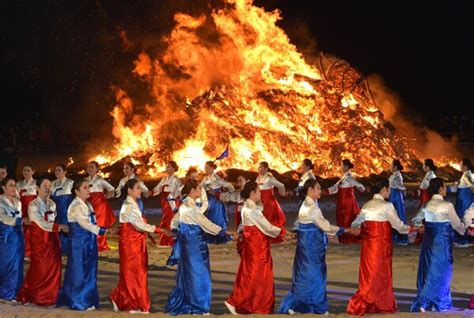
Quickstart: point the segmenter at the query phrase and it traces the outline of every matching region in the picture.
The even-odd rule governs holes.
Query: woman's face
[[[49,197],[51,193],[51,183],[49,180],[45,179],[45,181],[44,179],[38,188],[37,187],[38,194],[40,197],[45,198]]]
[[[189,178],[191,179],[198,180],[198,172],[193,172],[189,174]]]
[[[467,166],[465,165],[463,165],[462,161],[460,165],[461,167],[461,171],[464,172],[468,171],[469,170]]]
[[[261,200],[261,192],[259,188],[258,189],[258,186],[256,190],[251,192],[250,197],[251,200],[255,202],[260,202]]]
[[[247,182],[247,181],[243,176],[239,176],[237,180],[239,188],[242,189],[243,189],[243,188]]]
[[[199,184],[197,187],[191,190],[188,196],[192,198],[194,200],[201,197],[202,190],[202,186]]]
[[[132,176],[133,172],[133,170],[129,165],[125,164],[123,168],[124,175],[127,177],[128,177]]]
[[[381,189],[380,193],[384,199],[388,199],[390,196],[390,189],[389,187],[385,187]]]
[[[0,168],[0,180],[2,180],[7,177],[7,170],[4,168]]]
[[[341,168],[343,173],[345,173],[350,170],[349,167],[344,164],[342,164]]]
[[[142,191],[138,182],[133,186],[133,188],[132,189],[128,189],[128,195],[135,199],[137,199],[141,197],[141,195]]]
[[[80,187],[79,190],[75,190],[76,196],[80,198],[84,201],[86,201],[90,196],[90,190],[89,183],[87,182],[83,182]]]
[[[398,171],[398,169],[395,165],[391,165],[391,171],[392,173]]]
[[[443,197],[445,197],[447,194],[447,190],[446,185],[442,185],[444,186],[440,188],[438,193]]]
[[[23,169],[23,176],[25,180],[30,180],[32,177],[34,173],[34,172],[31,166],[25,166]]]
[[[56,166],[55,169],[55,175],[57,179],[62,179],[64,178],[66,173],[61,166]]]
[[[314,191],[315,195],[315,199],[320,199],[322,190],[321,191],[321,186],[318,184],[316,184],[313,191]]]
[[[303,163],[302,162],[301,169],[303,173],[305,173],[311,169]]]
[[[98,169],[95,164],[91,163],[89,163],[87,167],[87,172],[89,175],[90,176],[95,176],[97,174],[98,170]]]
[[[263,165],[261,164],[258,166],[258,170],[259,174],[260,174],[262,175],[266,173],[268,169]]]
[[[204,169],[206,174],[209,175],[211,175],[214,171],[214,170],[209,164],[205,164],[205,165]]]
[[[10,197],[14,197],[16,194],[16,184],[15,180],[9,180],[5,186],[2,186],[4,193],[4,195]]]
[[[166,173],[169,175],[173,175],[171,174],[175,173],[175,170],[172,165],[168,164],[167,164],[166,169]]]
[[[427,172],[431,171],[431,168],[428,166],[424,164],[423,165],[423,169],[426,173]]]

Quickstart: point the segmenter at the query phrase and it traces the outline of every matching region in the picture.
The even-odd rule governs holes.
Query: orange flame
[[[323,176],[339,173],[340,159],[347,158],[356,162],[359,174],[375,173],[388,168],[392,159],[397,158],[409,165],[416,155],[407,145],[406,140],[395,133],[373,101],[368,85],[361,75],[345,61],[321,54],[316,65],[309,65],[276,22],[281,18],[279,10],[268,12],[253,5],[252,0],[227,0],[224,9],[214,10],[210,16],[192,16],[178,12],[174,17],[176,24],[172,31],[163,40],[167,47],[156,58],[145,52],[140,53],[134,64],[133,74],[149,86],[150,101],[137,105],[124,89],[115,88],[116,104],[111,114],[114,119],[113,135],[116,139],[113,150],[99,154],[94,158],[100,164],[113,163],[125,157],[131,157],[145,165],[151,178],[159,174],[168,160],[176,160],[183,170],[191,166],[203,166],[205,161],[215,159],[228,144],[231,156],[221,162],[222,167],[253,169],[259,161],[268,161],[272,168],[280,171],[295,170],[304,158],[314,159],[316,172]]]

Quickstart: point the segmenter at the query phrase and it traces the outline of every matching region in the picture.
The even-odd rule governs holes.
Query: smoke
[[[398,133],[408,138],[409,144],[416,152],[420,160],[427,158],[439,159],[444,158],[457,158],[461,156],[458,148],[457,137],[455,136],[448,140],[444,138],[438,133],[428,128],[424,127],[423,123],[419,123],[415,120],[407,118],[410,114],[409,110],[400,111],[403,109],[399,96],[389,88],[386,85],[382,77],[377,74],[372,74],[367,78],[375,103],[383,113],[386,119],[394,125]]]

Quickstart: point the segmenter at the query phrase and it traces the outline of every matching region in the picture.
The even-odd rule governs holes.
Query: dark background
[[[120,86],[131,79],[132,62],[142,49],[155,46],[160,35],[169,32],[173,25],[172,15],[177,11],[192,13],[203,8],[207,10],[218,1],[175,0],[171,1],[140,0],[134,1],[99,0],[70,1],[6,1],[2,5],[1,61],[2,81],[0,96],[2,130],[16,133],[17,142],[38,140],[67,146],[68,141],[83,141],[111,134],[111,120],[108,114],[114,103],[110,87],[114,85]],[[305,53],[316,49],[328,52],[346,60],[365,74],[379,73],[391,89],[400,95],[403,112],[446,136],[454,134],[469,137],[474,129],[472,76],[473,64],[472,33],[474,29],[468,2],[401,2],[260,0],[255,3],[269,10],[279,8],[284,18],[280,23],[295,44]],[[125,49],[119,35],[124,29],[132,43],[131,47]]]

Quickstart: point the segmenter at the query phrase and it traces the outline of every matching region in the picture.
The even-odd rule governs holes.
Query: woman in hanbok
[[[85,179],[89,183],[90,191],[90,195],[88,199],[92,206],[96,216],[96,221],[98,226],[106,228],[110,227],[116,222],[116,218],[110,205],[106,199],[114,196],[115,190],[111,184],[98,175],[99,166],[97,162],[93,161],[87,165],[87,173],[90,175]],[[110,248],[105,235],[97,236],[98,252],[110,250]]]
[[[457,192],[456,204],[455,206],[457,214],[460,219],[463,219],[466,212],[474,201],[474,195],[471,189],[474,185],[474,176],[472,172],[474,167],[470,159],[463,159],[461,163],[461,170],[463,173],[459,181],[453,186],[449,188],[450,192]],[[455,247],[468,247],[470,246],[468,237],[457,233],[455,233]]]
[[[178,166],[175,161],[169,161],[166,167],[166,171],[167,175],[161,179],[158,185],[154,187],[150,194],[150,196],[160,195],[160,203],[162,211],[162,216],[161,221],[158,227],[165,231],[162,232],[158,245],[162,246],[169,247],[173,245],[173,237],[168,232],[171,231],[170,225],[173,218],[178,210],[180,202],[180,191],[182,184],[180,179],[175,174],[178,170]]]
[[[335,184],[326,191],[330,194],[337,194],[336,213],[336,224],[341,227],[349,228],[359,213],[360,210],[354,192],[354,188],[357,188],[360,192],[364,192],[365,188],[361,183],[356,180],[352,174],[351,169],[354,168],[354,164],[348,159],[344,159],[342,162],[342,167],[343,175],[336,184]],[[361,238],[356,236],[352,236],[345,234],[343,234],[338,237],[339,242],[344,244],[359,243]]]
[[[241,211],[245,200],[241,196],[240,194],[246,183],[250,181],[248,174],[242,173],[237,177],[237,182],[239,189],[235,191],[231,192],[227,192],[221,193],[221,200],[226,203],[227,202],[232,202],[236,203],[234,219],[236,228],[239,229],[241,228]]]
[[[450,287],[452,277],[453,265],[452,245],[453,243],[453,230],[461,235],[465,235],[466,229],[465,224],[461,222],[452,203],[444,200],[447,192],[444,182],[441,178],[435,178],[430,181],[428,189],[429,193],[432,197],[424,207],[423,212],[417,215],[418,220],[417,224],[421,224],[421,218],[424,218],[424,235],[419,258],[417,280],[417,295],[412,304],[411,309],[412,312],[424,312],[428,310],[437,311],[446,311],[452,308],[452,303]]]
[[[316,180],[316,178],[313,172],[314,166],[314,165],[310,159],[304,159],[302,163],[301,168],[302,174],[299,180],[297,188],[295,189],[295,193],[300,199],[302,203],[306,198],[304,186],[305,182],[310,179],[315,180]]]
[[[473,236],[474,236],[474,203],[473,203],[466,213],[464,219],[465,226],[469,228],[468,233],[468,235]],[[473,295],[472,293],[470,302],[468,306],[469,309],[474,309],[474,293]],[[469,221],[466,221],[466,218],[469,218]]]
[[[399,218],[393,204],[386,201],[390,195],[390,189],[388,180],[383,179],[376,182],[373,188],[374,194],[373,198],[364,205],[356,219],[352,222],[351,226],[356,229],[361,229],[362,244],[360,257],[359,280],[359,288],[355,295],[350,299],[347,309],[347,313],[354,315],[360,315],[376,313],[392,313],[397,311],[397,304],[394,297],[392,278],[392,228],[396,230],[401,234],[409,234],[410,227],[406,225]]]
[[[0,200],[0,299],[8,301],[16,301],[17,295],[23,283],[24,249],[24,240],[22,228],[23,220],[21,210],[21,203],[17,198],[16,184],[14,179],[7,176],[2,181],[2,186],[3,194]]]
[[[38,197],[29,204],[28,213],[30,221],[31,255],[31,262],[22,287],[17,298],[21,303],[32,303],[41,306],[50,306],[56,304],[61,282],[61,252],[58,232],[63,232],[68,233],[68,225],[55,223],[57,215],[56,210],[56,204],[50,199],[51,189],[51,182],[47,179],[42,178],[37,181],[38,193]]]
[[[428,189],[430,182],[432,179],[436,178],[435,172],[437,169],[432,159],[425,159],[424,161],[423,168],[424,172],[425,170],[425,175],[419,187],[419,195],[420,201],[419,206],[420,210],[431,198],[431,195],[429,194]]]
[[[67,211],[69,206],[73,199],[72,194],[72,190],[73,180],[66,178],[66,166],[63,164],[58,164],[55,168],[55,175],[57,179],[52,182],[51,189],[51,199],[55,202],[57,215],[56,218],[56,223],[66,225],[68,224],[67,219]],[[61,255],[67,255],[70,244],[69,241],[69,236],[62,231],[59,234],[61,250]]]
[[[419,187],[418,194],[420,199],[419,206],[419,213],[421,213],[423,206],[432,198],[428,191],[429,184],[432,179],[436,178],[435,172],[437,169],[432,159],[425,159],[423,165],[423,169],[426,173]],[[420,244],[423,239],[423,234],[424,233],[420,232],[416,235],[415,244]]]
[[[203,215],[195,203],[196,199],[200,198],[202,189],[198,181],[191,179],[187,179],[181,192],[184,199],[179,208],[179,229],[180,233],[178,237],[180,243],[179,261],[176,274],[176,285],[170,294],[167,301],[165,311],[172,315],[179,315],[183,314],[194,315],[198,315],[209,314],[211,303],[211,296],[212,290],[210,265],[208,248],[204,233],[215,235],[222,231],[221,227],[213,223]]]
[[[241,196],[245,201],[241,212],[243,229],[243,238],[241,250],[241,259],[236,279],[232,293],[225,302],[225,305],[232,314],[270,314],[274,312],[275,293],[274,288],[273,263],[270,251],[270,238],[277,238],[283,230],[281,228],[273,225],[267,220],[263,213],[263,207],[259,204],[261,200],[261,193],[256,182],[250,181],[245,184],[244,188],[241,192]]]
[[[317,201],[321,196],[321,187],[315,179],[307,179],[303,186],[303,192],[306,196],[299,210],[298,219],[298,239],[294,261],[291,290],[283,300],[278,311],[281,314],[307,313],[320,314],[328,314],[329,305],[326,292],[327,278],[327,269],[325,260],[328,242],[327,235],[337,236],[343,233],[351,233],[351,229],[331,225],[324,217],[320,209]]]
[[[232,237],[226,234],[228,221],[226,208],[220,197],[222,189],[223,188],[230,192],[234,191],[233,185],[223,179],[215,172],[217,165],[211,161],[205,163],[205,176],[202,182],[202,184],[207,193],[208,203],[208,208],[206,212],[206,217],[212,222],[218,225],[223,229],[218,236],[206,235],[208,242],[212,244],[221,244],[226,243],[232,239]]]
[[[403,178],[401,172],[404,169],[399,160],[393,160],[392,163],[391,170],[392,174],[389,178],[390,192],[389,202],[393,203],[399,217],[405,224],[407,220],[405,207],[404,196],[406,189],[403,182]],[[393,233],[393,243],[400,245],[408,245],[408,235],[404,234],[401,234],[394,230]]]
[[[20,181],[16,184],[18,194],[20,198],[22,209],[22,217],[25,218],[25,222],[23,222],[23,229],[25,252],[25,257],[28,258],[30,257],[30,237],[29,228],[28,211],[28,207],[30,203],[35,199],[37,195],[36,189],[36,181],[37,180],[33,179],[34,171],[31,166],[27,165],[23,167],[23,175],[24,179]]]
[[[141,196],[142,190],[139,179],[129,179],[122,188],[122,192],[121,196],[123,203],[120,212],[119,254],[120,258],[120,273],[118,285],[112,292],[110,296],[115,311],[128,311],[131,313],[148,313],[150,309],[150,300],[148,288],[148,255],[146,241],[147,237],[147,233],[161,233],[162,230],[154,225],[150,225],[142,215],[142,211],[138,204],[138,200]]]
[[[144,211],[144,206],[141,198],[143,197],[147,198],[149,194],[149,190],[143,182],[136,176],[135,171],[135,165],[131,162],[127,161],[124,165],[123,170],[125,176],[120,180],[118,185],[116,189],[115,190],[115,197],[120,198],[121,196],[121,191],[122,189],[125,185],[127,181],[131,179],[135,179],[139,181],[140,188],[142,192],[141,193],[141,197],[137,198],[137,203],[140,208],[141,211]]]
[[[88,200],[90,195],[90,188],[88,180],[75,180],[73,186],[73,194],[75,197],[68,209],[68,219],[71,247],[69,251],[63,284],[58,297],[57,307],[65,306],[73,310],[94,310],[99,307],[99,296],[97,286],[98,254],[97,236],[102,236],[106,234],[106,228],[98,226],[96,222],[95,215],[92,205]]]
[[[171,222],[171,229],[175,236],[175,238],[173,242],[172,251],[167,261],[166,266],[168,267],[172,267],[178,264],[180,252],[179,227],[179,211],[174,216]],[[195,200],[196,205],[201,213],[203,214],[207,211],[208,207],[208,203],[207,194],[203,187],[201,187],[201,196]],[[192,179],[198,181],[199,174],[197,169],[191,166],[186,173],[186,180]],[[180,188],[180,193],[184,186]]]
[[[279,236],[271,239],[271,243],[278,243],[282,242],[286,232],[285,226],[286,220],[284,213],[274,195],[274,188],[277,188],[280,196],[285,197],[286,193],[284,184],[277,180],[269,171],[269,166],[267,162],[260,162],[258,169],[259,173],[255,182],[258,184],[261,195],[261,202],[263,205],[263,214],[270,223],[282,229]]]

